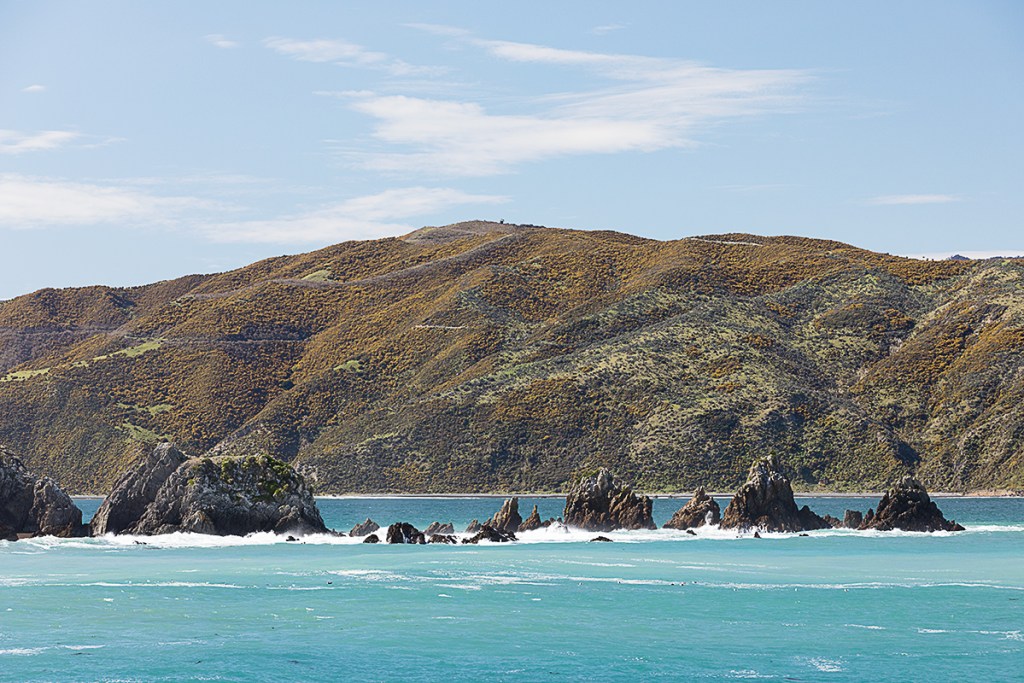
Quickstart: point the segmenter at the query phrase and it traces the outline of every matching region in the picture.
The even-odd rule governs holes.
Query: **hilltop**
[[[306,254],[268,259],[237,270],[128,288],[47,289],[0,303],[0,441],[21,454],[30,468],[77,492],[104,492],[149,442],[173,438],[188,454],[265,452],[295,464],[322,492],[561,491],[582,472],[606,465],[645,490],[731,489],[741,483],[754,457],[782,454],[800,490],[881,489],[911,471],[932,490],[1024,489],[1024,260],[925,261],[889,256],[826,240],[732,234],[659,241],[618,233],[471,222],[419,230],[403,237],[344,243]]]

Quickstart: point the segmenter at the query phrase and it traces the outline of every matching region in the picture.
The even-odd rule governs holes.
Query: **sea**
[[[1024,681],[1024,498],[938,498],[942,512],[966,526],[966,532],[932,534],[838,530],[754,536],[703,528],[694,536],[671,530],[611,532],[612,543],[590,541],[596,534],[556,527],[522,534],[518,543],[467,545],[370,545],[351,538],[309,537],[291,542],[270,534],[225,538],[196,535],[0,541],[0,681],[682,681]],[[471,519],[485,520],[501,506],[496,498],[349,497],[317,500],[327,525],[345,531],[369,516],[382,525],[405,520],[422,529],[432,521],[453,522],[460,532]],[[815,498],[797,501],[841,518],[845,508],[867,510],[878,498]],[[561,515],[562,499],[523,497],[519,504],[524,517],[535,503],[544,518]],[[658,498],[654,505],[655,520],[661,525],[686,499]],[[100,500],[78,500],[88,519]]]

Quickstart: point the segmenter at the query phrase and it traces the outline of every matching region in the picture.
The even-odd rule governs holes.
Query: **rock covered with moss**
[[[750,468],[747,481],[737,492],[725,510],[720,526],[724,529],[754,530],[777,532],[795,532],[828,528],[830,523],[814,513],[806,506],[798,508],[795,502],[790,481],[784,473],[779,457],[772,455],[755,461]]]
[[[652,516],[652,503],[649,497],[636,495],[630,486],[617,480],[607,468],[601,468],[596,475],[582,478],[570,491],[567,498],[563,516],[565,524],[591,531],[609,531],[617,529],[656,529]]]
[[[82,524],[82,512],[51,478],[45,477],[38,478],[31,474],[17,456],[0,446],[0,540],[16,540],[20,537],[49,535],[64,537],[85,536],[85,529]]]
[[[252,456],[218,456],[185,459],[168,475],[136,520],[127,523],[127,516],[117,518],[122,532],[146,535],[185,532],[219,535],[243,535],[255,532],[273,532],[281,534],[306,534],[327,532],[311,492],[300,475],[286,463],[264,455]],[[134,477],[125,475],[121,482],[141,489],[140,482],[159,478],[156,473],[149,478],[144,468]],[[116,490],[109,497],[111,510],[126,509],[114,505],[115,500],[132,500],[126,489]],[[168,463],[164,458],[154,458],[149,463],[161,467]]]

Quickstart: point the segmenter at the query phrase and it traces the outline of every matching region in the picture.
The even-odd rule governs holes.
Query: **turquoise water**
[[[177,536],[147,539],[139,546],[131,538],[0,542],[0,681],[299,680],[477,681],[602,680],[1005,681],[1024,679],[1024,499],[942,499],[939,507],[969,529],[956,535],[828,531],[755,539],[709,529],[694,537],[671,531],[612,533],[615,543],[586,543],[594,534],[548,530],[524,534],[522,543],[454,547],[365,545],[346,539],[310,539],[299,545],[265,535],[243,539]],[[485,519],[501,505],[498,499],[348,499],[319,501],[327,524],[346,530],[369,515],[382,524],[405,519],[422,528],[435,519],[454,522],[459,530],[472,518]],[[864,510],[878,500],[820,499],[808,501],[817,512],[838,515],[847,507]],[[544,517],[560,514],[561,499],[523,499],[524,515],[536,501]],[[655,518],[663,523],[685,500],[656,500]],[[97,502],[83,501],[82,506],[90,515]]]

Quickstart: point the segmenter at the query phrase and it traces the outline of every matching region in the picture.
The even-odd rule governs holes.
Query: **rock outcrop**
[[[609,531],[617,529],[656,529],[651,515],[652,505],[649,497],[636,495],[630,487],[616,480],[608,469],[601,468],[595,476],[583,477],[570,491],[567,498],[563,517],[567,525],[590,531]]]
[[[504,501],[503,505],[495,515],[485,522],[483,526],[488,526],[503,532],[515,534],[518,530],[523,520],[518,510],[518,497],[513,497]]]
[[[123,528],[123,532],[146,535],[186,532],[220,535],[243,535],[255,532],[270,532],[300,535],[327,532],[311,492],[300,475],[286,463],[264,455],[239,457],[225,456],[190,458],[181,463],[160,486],[152,502],[148,504],[137,521]],[[125,477],[125,481],[141,482],[146,477],[143,472],[138,478]],[[111,498],[119,493],[116,489]]]
[[[475,535],[469,538],[463,539],[463,544],[476,544],[484,540],[497,543],[504,542],[509,542],[517,540],[514,533],[497,529],[488,525],[483,525]]]
[[[371,533],[370,535],[366,536],[362,542],[364,543],[375,544],[380,542],[379,537],[375,534]]]
[[[423,532],[420,531],[411,524],[404,522],[399,522],[393,524],[388,527],[386,535],[386,542],[389,544],[426,544],[427,540]]]
[[[352,536],[366,536],[375,532],[380,529],[379,525],[368,517],[364,522],[357,524],[350,530],[349,535]]]
[[[706,525],[718,525],[721,520],[721,510],[717,502],[707,493],[703,487],[699,487],[694,493],[692,498],[682,507],[674,515],[662,528],[684,530],[691,529]]]
[[[519,524],[518,532],[531,531],[548,527],[556,521],[553,517],[546,520],[542,520],[539,514],[537,506],[535,504],[529,516]]]
[[[458,539],[454,535],[448,534],[436,534],[429,536],[429,543],[434,544],[458,544]]]
[[[116,483],[112,491],[104,501],[93,517],[90,526],[93,535],[114,534],[121,533],[138,522],[149,505],[154,502],[160,489],[167,480],[188,458],[172,443],[161,443],[148,452],[143,459],[124,473]]]
[[[443,524],[437,521],[430,524],[423,532],[427,537],[431,537],[437,535],[449,536],[455,533],[453,524],[449,523]]]
[[[946,520],[936,504],[931,499],[923,485],[912,477],[906,476],[883,496],[875,512],[866,516],[860,525],[859,529],[873,529],[886,531],[896,529],[908,531],[928,532],[941,531],[963,531],[964,527],[951,520]]]
[[[478,533],[481,529],[482,525],[480,523],[477,519],[473,519],[467,526],[464,533],[473,534]]]
[[[842,525],[844,528],[855,529],[859,528],[863,522],[863,515],[860,511],[852,510],[846,510],[842,521]]]
[[[0,540],[16,540],[20,537],[45,536],[76,537],[86,535],[87,530],[82,523],[82,512],[51,478],[45,477],[37,478],[28,471],[19,458],[0,446]]]
[[[798,508],[795,502],[790,482],[783,472],[779,458],[774,455],[754,461],[749,471],[748,480],[737,492],[725,510],[720,525],[723,529],[755,530],[777,532],[795,532],[828,528],[828,522],[815,514],[806,506]]]

